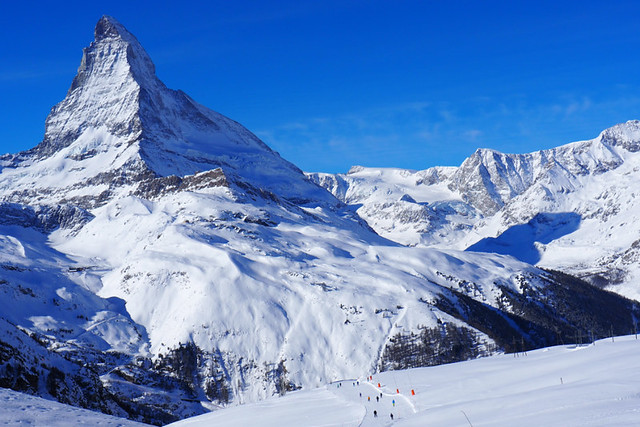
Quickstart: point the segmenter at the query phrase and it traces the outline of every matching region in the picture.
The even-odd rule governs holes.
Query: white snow
[[[438,274],[455,272],[456,279],[480,284],[477,298],[496,305],[494,282],[517,289],[516,275],[528,271],[538,275],[535,269],[507,257],[453,251],[444,252],[426,248],[408,248],[388,242],[363,229],[350,218],[342,219],[329,209],[318,207],[312,212],[323,221],[311,220],[297,211],[289,212],[278,205],[255,201],[249,204],[234,200],[223,191],[218,194],[185,192],[164,197],[154,203],[143,203],[135,198],[118,199],[93,212],[97,217],[72,236],[61,230],[50,235],[53,246],[70,256],[80,265],[94,265],[96,275],[103,271],[101,297],[121,297],[134,321],[145,327],[149,335],[152,354],[159,354],[181,343],[192,341],[205,351],[219,351],[224,355],[234,387],[239,381],[246,385],[233,390],[240,400],[253,401],[270,396],[274,391],[263,387],[260,379],[251,380],[243,377],[239,360],[260,365],[284,360],[291,381],[305,387],[314,387],[338,378],[357,375],[363,367],[374,367],[389,336],[417,329],[419,325],[436,326],[438,319],[456,324],[461,323],[418,299],[431,300],[445,287],[458,286]],[[245,221],[245,218],[267,218],[275,223],[271,227]],[[102,336],[114,338],[119,336],[100,329]]]
[[[452,167],[436,167],[420,171],[416,171],[393,168],[368,168],[355,166],[346,174],[335,175],[320,173],[307,174],[313,180],[356,209],[357,214],[367,221],[380,235],[406,245],[426,245],[436,247],[448,247],[463,236],[464,230],[470,229],[477,219],[478,213],[470,206],[464,203],[459,192],[450,188],[449,181],[457,169]]]
[[[146,424],[139,423],[71,406],[2,388],[0,388],[0,424],[10,426],[29,426],[52,427],[85,426],[124,427],[146,426]]]
[[[2,268],[0,294],[0,316],[23,328],[56,338],[62,342],[69,341],[105,350],[111,348],[130,353],[144,353],[147,345],[144,330],[133,322],[124,308],[124,302],[119,306],[115,300],[104,300],[87,288],[101,286],[100,277],[91,271],[75,272],[70,270],[79,266],[62,254],[52,249],[48,244],[46,236],[36,231],[16,226],[0,226],[0,264]]]
[[[354,167],[347,175],[309,174],[311,178],[353,207],[380,235],[405,245],[422,245],[441,248],[493,252],[511,255],[526,262],[587,277],[600,285],[612,284],[609,289],[635,299],[640,298],[640,291],[635,283],[640,276],[640,218],[637,213],[640,208],[640,200],[635,189],[640,168],[640,121],[629,121],[605,130],[595,139],[571,143],[552,149],[524,154],[505,154],[491,149],[479,149],[457,168],[433,168],[422,171],[396,169]],[[549,221],[530,223],[539,213]]]
[[[293,392],[283,397],[217,411],[172,424],[176,426],[205,426],[214,425],[237,426],[369,426],[383,425],[414,426],[553,426],[618,426],[637,425],[640,418],[640,341],[633,336],[598,341],[594,344],[581,346],[558,346],[516,355],[509,354],[440,366],[374,374],[371,381],[366,380],[369,374],[365,373],[358,379],[348,379],[333,383],[316,390]],[[374,419],[373,410],[379,414]],[[393,423],[389,414],[395,415]]]

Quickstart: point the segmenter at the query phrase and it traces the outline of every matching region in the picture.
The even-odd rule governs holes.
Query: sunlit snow
[[[193,427],[214,425],[237,426],[363,426],[392,425],[405,426],[557,426],[637,426],[640,416],[640,341],[633,336],[598,341],[594,344],[581,346],[560,346],[523,353],[503,355],[440,366],[374,374],[369,381],[367,372],[357,379],[343,379],[316,390],[296,392],[254,404],[239,406],[184,420],[171,425]]]

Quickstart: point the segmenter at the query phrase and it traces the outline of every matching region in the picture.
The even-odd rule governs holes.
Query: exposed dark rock
[[[440,326],[436,328],[422,327],[419,331],[395,334],[384,348],[379,367],[380,371],[435,365],[465,360],[502,351],[509,353],[522,352],[546,346],[574,343],[580,344],[615,335],[631,334],[636,330],[636,320],[640,315],[640,304],[610,292],[604,291],[582,280],[560,272],[550,271],[545,286],[535,288],[530,285],[526,276],[520,276],[521,294],[500,285],[502,293],[497,308],[474,299],[473,284],[468,283],[458,284],[462,290],[446,289],[433,305],[437,308],[485,334],[496,343],[497,347],[484,341],[479,334],[468,328],[440,322]],[[454,280],[451,275],[442,277]],[[425,300],[419,300],[426,304],[431,304]]]
[[[93,218],[93,215],[81,208],[69,204],[52,206],[28,206],[16,203],[0,202],[0,224],[5,225],[15,225],[23,227],[36,229],[44,233],[49,233],[58,228],[73,229],[80,227]]]
[[[86,366],[77,364],[49,350],[44,346],[45,342],[36,340],[5,320],[0,318],[0,378],[0,387],[9,388],[17,391],[40,396],[53,398],[59,402],[122,417],[127,417],[127,412],[120,407],[116,400],[103,386],[97,373]]]
[[[206,172],[180,177],[174,175],[163,177],[156,177],[146,180],[140,182],[134,193],[134,195],[148,199],[152,199],[173,193],[185,191],[194,191],[206,188],[221,187],[228,187],[229,183],[222,169],[217,168]]]
[[[578,278],[559,272],[549,272],[548,283],[543,288],[534,288],[528,285],[526,277],[522,277],[522,294],[501,286],[502,296],[499,302],[499,309],[480,302],[460,292],[451,289],[446,291],[436,303],[436,307],[485,333],[507,352],[521,351],[545,346],[567,343],[585,342],[614,335],[628,334],[634,331],[634,319],[640,316],[640,307],[637,303],[613,293],[601,290]]]

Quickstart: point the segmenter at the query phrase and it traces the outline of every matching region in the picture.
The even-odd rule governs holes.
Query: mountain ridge
[[[395,169],[357,168],[344,175],[307,174],[344,202],[349,204],[380,234],[402,244],[477,250],[480,246],[486,250],[518,256],[515,247],[516,241],[508,243],[513,249],[475,245],[480,241],[497,238],[511,228],[527,224],[540,214],[577,214],[581,219],[577,228],[568,235],[546,242],[536,242],[540,265],[572,272],[602,286],[621,284],[610,288],[629,297],[639,298],[640,292],[631,285],[638,273],[630,260],[637,258],[631,237],[640,232],[633,226],[634,198],[631,180],[637,172],[637,152],[640,148],[640,121],[632,120],[604,130],[595,139],[570,143],[559,147],[522,154],[506,154],[490,149],[478,149],[458,167],[447,168],[448,174],[437,173],[443,168],[432,168],[421,171]],[[370,177],[376,175],[388,175],[387,184]],[[607,265],[624,263],[613,272],[607,272]],[[571,246],[580,247],[583,253],[579,254]],[[604,248],[599,252],[593,249],[594,245]],[[614,227],[621,232],[604,231]],[[425,180],[426,176],[438,178]]]

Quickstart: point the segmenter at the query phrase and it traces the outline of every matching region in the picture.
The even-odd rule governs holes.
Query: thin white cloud
[[[258,132],[259,136],[289,159],[304,169],[309,169],[313,163],[314,169],[325,168],[329,171],[345,171],[354,164],[422,169],[435,165],[458,165],[479,147],[493,148],[501,151],[518,153],[538,150],[596,136],[604,128],[633,117],[622,116],[614,123],[603,122],[601,116],[610,111],[639,111],[640,97],[617,93],[603,100],[584,95],[574,96],[566,94],[547,104],[518,95],[494,101],[488,97],[469,99],[462,103],[419,101],[378,108],[371,108],[342,115],[318,117],[286,123]]]

